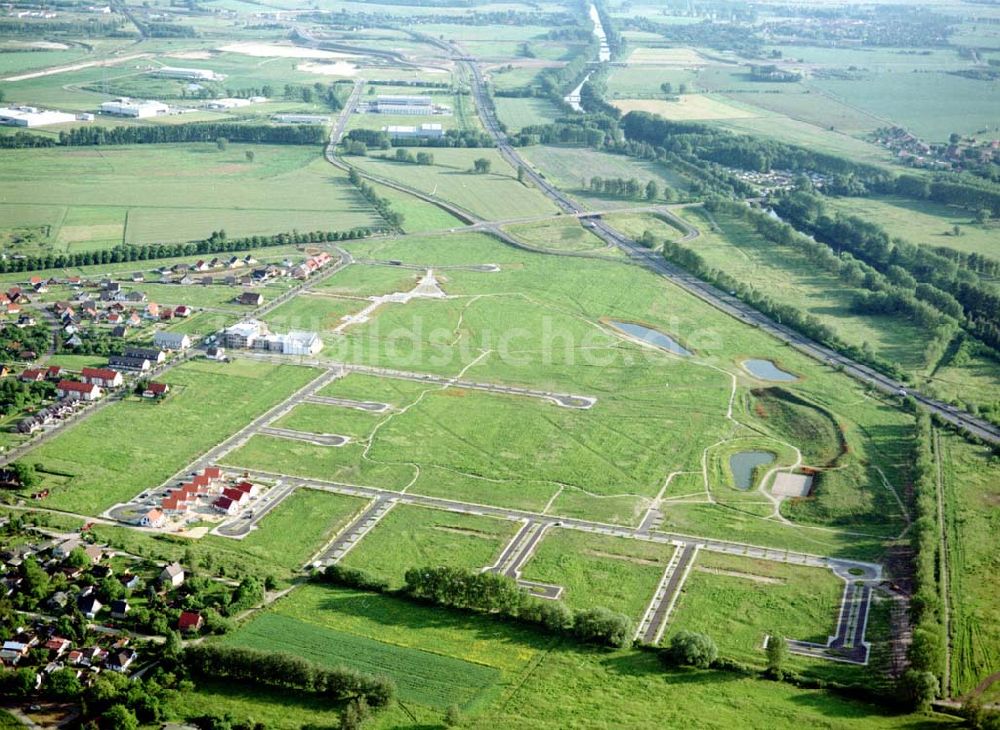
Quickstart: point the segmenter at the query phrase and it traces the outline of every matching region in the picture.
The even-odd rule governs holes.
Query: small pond
[[[779,368],[770,360],[758,359],[750,359],[743,362],[743,365],[751,374],[760,379],[781,382],[789,382],[798,380],[798,377],[791,373],[784,371]]]
[[[752,485],[754,471],[758,466],[767,465],[773,462],[775,458],[773,453],[765,451],[744,451],[732,455],[729,460],[729,464],[736,488],[742,490],[748,490]]]
[[[638,324],[625,322],[612,321],[611,324],[618,329],[637,338],[654,345],[674,354],[685,356],[690,356],[692,353],[666,334],[658,331]]]

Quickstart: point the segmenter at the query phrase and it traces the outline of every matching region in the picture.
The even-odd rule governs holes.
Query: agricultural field
[[[510,168],[494,150],[480,149],[453,149],[433,148],[434,166],[418,165],[398,162],[377,156],[350,158],[351,163],[363,171],[407,185],[452,203],[484,219],[508,219],[512,210],[520,216],[555,214],[555,206],[534,189],[517,182],[516,171]],[[490,173],[478,174],[473,171],[473,161],[481,157],[491,162]]]
[[[212,446],[319,375],[311,368],[244,361],[223,364],[195,361],[175,369],[164,378],[173,387],[169,398],[160,404],[130,398],[107,407],[31,453],[31,461],[43,468],[44,484],[52,490],[46,506],[94,515],[164,481]],[[133,434],[145,435],[137,441]]]
[[[515,132],[527,126],[550,124],[560,114],[560,110],[549,100],[541,98],[496,97],[495,104],[498,116],[511,132]]]
[[[652,113],[673,121],[707,121],[737,119],[756,116],[753,112],[733,106],[710,96],[695,94],[686,94],[674,100],[658,99],[621,99],[613,103],[623,114],[634,111],[640,111]]]
[[[7,151],[0,163],[0,181],[8,188],[0,207],[0,231],[30,230],[38,242],[28,253],[77,251],[129,243],[139,244],[184,241],[207,238],[213,231],[223,229],[231,237],[301,230],[345,230],[378,224],[367,203],[351,188],[344,175],[318,157],[313,149],[303,147],[232,144],[223,152],[211,143],[180,145]],[[252,163],[244,156],[249,150],[255,153]]]

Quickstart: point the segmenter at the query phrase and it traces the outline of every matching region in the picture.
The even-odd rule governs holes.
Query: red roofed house
[[[104,368],[82,368],[82,377],[85,383],[92,383],[105,388],[113,388],[120,387],[123,383],[123,379],[121,373],[115,370]]]
[[[221,469],[218,467],[208,467],[203,470],[203,475],[207,477],[211,480],[219,479],[222,475]]]
[[[67,639],[56,636],[54,636],[47,641],[44,645],[45,649],[55,652],[56,657],[60,656],[70,648],[71,642]]]
[[[20,374],[19,379],[24,382],[41,382],[45,380],[45,375],[46,371],[42,369],[26,369]]]
[[[55,381],[61,379],[63,367],[52,365],[54,366],[49,366],[46,370],[46,379]]]
[[[187,504],[182,495],[175,492],[162,500],[160,505],[162,510],[170,512],[181,512],[185,511]]]
[[[223,497],[228,498],[240,505],[247,501],[249,498],[249,494],[234,488],[227,488],[223,490]]]
[[[169,390],[169,385],[165,383],[159,383],[150,381],[147,386],[142,395],[146,398],[159,398],[164,396]]]
[[[213,502],[213,507],[217,510],[227,515],[234,515],[238,510],[238,504],[233,500],[224,496]]]
[[[235,489],[244,493],[251,497],[255,496],[258,492],[258,487],[255,485],[247,481],[241,481],[235,485],[234,489]]]
[[[191,313],[191,308],[185,305],[181,305],[174,308],[174,313],[176,317],[187,318]]]
[[[67,380],[61,380],[57,385],[57,394],[59,398],[66,398],[72,400],[94,401],[100,398],[102,394],[101,388],[95,383],[85,383],[77,381]]]
[[[199,613],[188,611],[182,611],[178,621],[178,629],[183,632],[188,631],[197,631],[203,626],[203,618]]]

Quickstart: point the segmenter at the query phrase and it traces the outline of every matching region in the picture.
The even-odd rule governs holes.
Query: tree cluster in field
[[[826,188],[831,194],[864,195],[870,191],[889,192],[894,189],[894,175],[879,167],[854,162],[845,158],[800,147],[775,140],[738,134],[696,122],[673,122],[649,113],[632,111],[622,117],[621,126],[626,139],[636,142],[642,142],[689,159],[711,161],[728,167],[760,172],[768,172],[774,169],[797,171],[813,171],[832,176]]]
[[[290,145],[317,145],[325,143],[325,129],[320,125],[296,125],[278,126],[255,124],[204,123],[190,123],[174,125],[122,126],[118,127],[86,126],[60,132],[57,138],[22,132],[11,135],[0,136],[0,148],[9,149],[64,146],[85,146],[214,142],[221,137],[235,143],[279,144]]]
[[[321,102],[334,112],[343,109],[343,98],[342,83],[323,84],[319,81],[311,85],[285,84],[283,90],[283,99],[301,101],[305,103]],[[260,94],[264,96],[272,96],[273,94]]]
[[[660,196],[660,189],[657,181],[649,180],[644,184],[635,178],[603,178],[594,176],[590,179],[589,184],[590,191],[608,196],[637,200],[656,201]],[[672,192],[670,192],[666,199],[672,199]],[[665,192],[669,192],[668,188]]]
[[[141,28],[146,36],[153,38],[196,38],[198,34],[194,27],[181,24],[165,22],[149,22],[143,24]]]
[[[290,654],[266,652],[231,646],[212,644],[199,644],[186,647],[182,655],[182,663],[193,675],[215,679],[227,679],[247,685],[315,695],[335,701],[363,698],[370,707],[380,708],[385,706],[395,697],[395,685],[390,678],[362,673],[345,667],[327,668]]]
[[[0,415],[5,415],[21,412],[26,408],[39,406],[45,402],[51,401],[55,394],[55,385],[50,382],[23,382],[15,378],[3,378],[0,382]]]
[[[40,354],[45,352],[52,341],[52,336],[48,327],[44,324],[37,324],[20,328],[12,324],[7,324],[0,327],[0,357],[9,360],[20,359],[20,353],[28,351]]]
[[[494,143],[490,135],[479,130],[469,129],[450,129],[445,131],[443,137],[418,137],[394,139],[391,143],[395,146],[415,146],[445,148],[484,148],[493,147]]]
[[[573,612],[561,602],[536,598],[526,593],[509,577],[490,572],[479,572],[447,567],[424,567],[407,570],[404,577],[405,585],[395,594],[411,599],[447,607],[490,614],[542,627],[551,632],[572,637],[584,642],[619,648],[631,645],[635,627],[628,617],[601,607]],[[391,593],[387,583],[362,571],[333,565],[315,575],[316,580],[377,592]]]
[[[391,229],[401,229],[404,221],[403,214],[393,209],[390,201],[378,194],[374,187],[365,181],[355,169],[351,168],[348,176],[350,181],[372,205]]]
[[[912,175],[902,175],[897,179],[894,192],[900,195],[918,200],[929,200],[942,204],[962,207],[975,213],[979,222],[984,222],[991,216],[1000,217],[1000,185],[969,174],[942,174],[929,178]]]
[[[407,149],[401,148],[396,148],[393,159],[398,162],[429,166],[434,164],[434,158],[433,154],[423,151],[419,152],[415,155]]]
[[[925,285],[919,289],[914,288],[915,296],[952,316],[964,316],[963,327],[993,348],[1000,349],[1000,297],[990,285],[981,281],[977,273],[960,267],[958,261],[939,255],[929,248],[917,246],[897,238],[891,238],[881,226],[856,217],[841,214],[829,215],[821,198],[803,191],[797,191],[776,201],[775,206],[778,213],[798,229],[806,231],[832,247],[848,252],[889,277],[896,267],[912,277],[912,281]],[[877,311],[878,306],[890,306],[875,298],[870,309]]]
[[[0,273],[24,272],[57,268],[58,269],[92,265],[143,261],[257,249],[266,247],[348,240],[368,237],[373,231],[368,228],[358,228],[345,231],[322,231],[281,233],[270,235],[258,235],[231,239],[226,237],[224,231],[213,232],[210,238],[185,243],[136,245],[120,245],[113,248],[63,254],[28,255],[22,258],[0,259]]]

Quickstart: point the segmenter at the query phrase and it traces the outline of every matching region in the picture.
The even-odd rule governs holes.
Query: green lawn
[[[551,124],[562,112],[548,99],[540,98],[495,97],[494,101],[498,117],[507,127],[512,132],[516,132],[522,128],[528,126]]]
[[[296,406],[288,414],[277,421],[274,426],[313,433],[346,435],[356,440],[366,440],[375,427],[386,415],[381,413],[373,413],[358,409],[333,405],[309,403],[303,403]]]
[[[247,361],[220,364],[196,361],[178,367],[163,378],[172,385],[171,396],[160,404],[132,399],[110,405],[29,454],[28,460],[49,470],[73,475],[54,489],[45,506],[94,515],[118,502],[126,501],[140,492],[156,486],[261,413],[280,402],[319,374],[315,369]]]
[[[519,523],[487,517],[468,515],[408,505],[397,505],[349,552],[342,562],[345,566],[363,569],[389,582],[394,589],[404,585],[403,576],[408,569],[429,566],[447,566],[477,570],[493,564],[504,546],[520,527]]]

